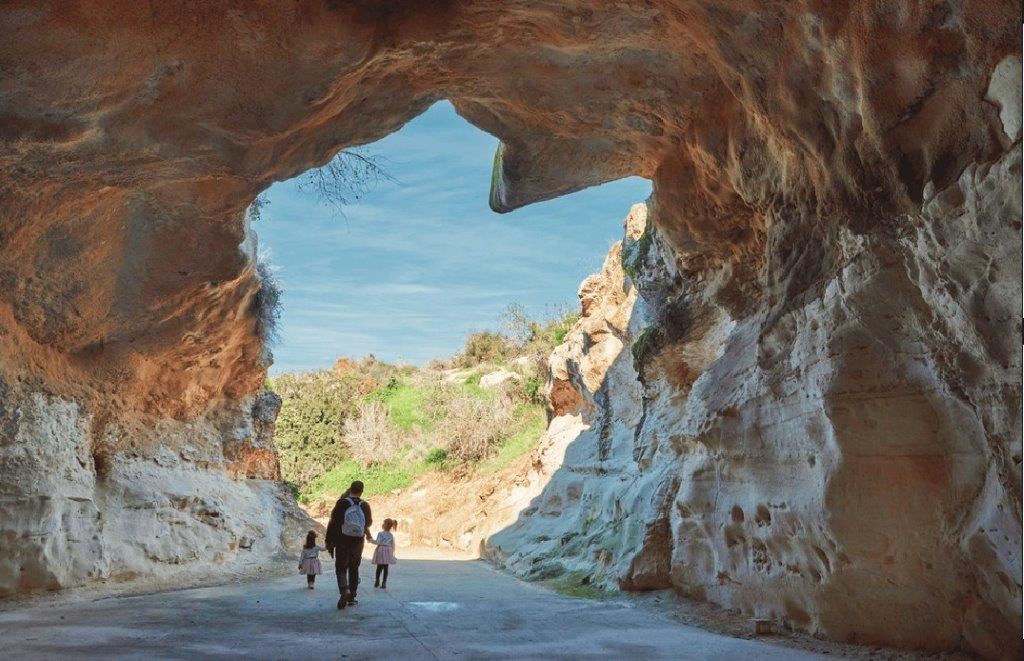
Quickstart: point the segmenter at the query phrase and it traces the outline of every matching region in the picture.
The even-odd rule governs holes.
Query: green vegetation
[[[543,410],[536,406],[523,406],[523,411],[520,418],[525,423],[518,431],[510,435],[497,449],[494,456],[485,461],[481,466],[482,471],[488,473],[495,473],[511,465],[515,460],[531,451],[546,427],[547,420]]]
[[[623,270],[630,278],[635,279],[639,273],[653,244],[653,234],[649,223],[645,228],[643,234],[635,241],[623,247],[621,255]]]
[[[539,376],[534,376],[528,377],[524,383],[524,387],[530,402],[539,404],[543,403],[542,388],[544,384],[543,380]]]
[[[529,319],[517,308],[509,308],[509,331],[471,334],[462,353],[448,361],[435,361],[424,369],[386,364],[371,357],[358,361],[341,358],[332,370],[276,377],[270,385],[282,396],[283,404],[275,435],[282,475],[303,502],[336,497],[355,479],[364,479],[368,496],[402,488],[427,471],[476,470],[492,474],[505,468],[535,447],[547,424],[542,390],[548,354],[566,337],[579,315],[563,314],[541,323]],[[500,368],[510,370],[514,375],[500,385],[482,388],[481,377]]]
[[[367,486],[364,495],[368,497],[406,487],[419,475],[426,471],[428,467],[422,464],[407,465],[397,462],[364,467],[357,460],[347,460],[337,465],[300,492],[299,498],[300,502],[308,502],[323,493],[339,494],[345,491],[354,480],[363,480]]]
[[[279,340],[279,322],[282,309],[282,290],[271,267],[269,260],[264,254],[257,258],[256,269],[257,279],[259,286],[252,304],[256,319],[256,330],[264,351],[263,360],[269,366],[271,359],[268,348]]]
[[[483,375],[481,372],[474,371],[462,382],[467,391],[476,396],[487,398],[492,398],[494,394],[493,391],[486,390],[480,385],[480,381]]]
[[[444,465],[447,460],[448,456],[447,450],[443,448],[435,448],[430,451],[425,459],[425,463],[432,465]]]
[[[591,599],[607,599],[613,597],[615,593],[604,589],[593,584],[589,575],[583,572],[572,572],[560,578],[548,582],[547,584],[558,593],[569,597]]]
[[[427,409],[432,394],[429,389],[418,386],[412,383],[398,381],[396,377],[392,377],[386,385],[369,396],[383,403],[387,408],[391,424],[403,431],[409,431],[415,429],[425,429],[432,426],[432,420]]]
[[[634,365],[638,367],[643,364],[645,360],[654,348],[655,341],[654,327],[652,326],[643,330],[632,345],[631,349]]]
[[[315,479],[345,458],[344,447],[341,441],[341,426],[345,416],[351,408],[346,389],[335,387],[320,375],[303,375],[298,377],[286,374],[275,380],[276,391],[282,396],[284,403],[277,420],[274,439],[283,477],[288,481],[301,484]]]
[[[500,142],[494,154],[492,162],[492,170],[489,195],[492,207],[496,204],[498,193],[498,186],[503,165],[503,157],[504,145]]]
[[[518,348],[512,340],[502,334],[489,331],[485,331],[471,334],[467,339],[464,350],[459,361],[461,365],[465,367],[487,363],[504,363],[518,352]]]
[[[554,329],[553,334],[554,343],[556,346],[562,343],[575,322],[579,319],[579,315],[572,315],[575,317],[570,324],[568,320]]]

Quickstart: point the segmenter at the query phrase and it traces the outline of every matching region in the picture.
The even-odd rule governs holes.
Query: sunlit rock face
[[[202,570],[241,571],[285,555],[292,560],[306,531],[316,526],[294,503],[294,498],[277,479],[275,459],[273,475],[249,475],[258,479],[233,479],[228,444],[241,448],[250,419],[246,411],[238,410],[232,420],[204,418],[189,421],[157,420],[142,427],[112,420],[99,421],[80,404],[64,398],[37,393],[18,399],[6,390],[0,422],[0,595],[72,586],[91,581],[154,581],[171,586],[203,577]],[[240,427],[226,432],[227,422]]]
[[[893,236],[846,235],[830,250],[841,251],[843,267],[766,333],[770,310],[736,318],[708,296],[711,287],[674,267],[674,253],[638,204],[627,219],[625,243],[613,247],[602,273],[587,279],[579,291],[584,316],[551,358],[549,385],[552,429],[575,425],[579,435],[563,444],[544,487],[515,523],[487,540],[487,556],[523,577],[549,578],[580,571],[597,583],[630,591],[674,587],[688,595],[841,640],[941,649],[964,645],[993,658],[1015,656],[1020,604],[1020,358],[1017,350],[1020,252],[1020,144],[993,163],[965,170],[955,188],[934,196]],[[545,437],[540,456],[560,449]]]
[[[358,2],[305,1],[220,7],[217,3],[97,1],[9,2],[0,11],[0,139],[0,374],[4,557],[12,569],[10,540],[42,520],[53,552],[35,555],[63,586],[123,565],[115,542],[95,527],[134,500],[130,492],[165,455],[180,457],[178,485],[210,470],[234,493],[245,493],[250,466],[227,449],[251,420],[265,371],[254,306],[256,284],[242,214],[263,187],[325,161],[339,149],[384,137],[441,97],[504,142],[495,160],[491,205],[501,211],[630,174],[652,178],[651,230],[638,238],[621,286],[635,290],[640,316],[577,351],[600,347],[609,366],[554,375],[554,414],[596,416],[597,440],[566,448],[567,464],[594,463],[560,501],[523,518],[568,521],[590,516],[606,530],[603,547],[545,548],[550,558],[602,564],[626,588],[675,585],[691,594],[843,639],[943,648],[960,644],[994,657],[1016,652],[1020,605],[1020,4],[986,1],[884,2]],[[138,515],[154,532],[172,529],[156,510]],[[191,559],[186,541],[154,554]],[[238,505],[239,526],[257,515]],[[120,486],[98,495],[102,479]]]

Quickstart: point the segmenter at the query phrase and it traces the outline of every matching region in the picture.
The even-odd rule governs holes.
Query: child
[[[390,531],[396,526],[397,522],[393,519],[388,518],[383,521],[383,530],[378,533],[376,540],[368,540],[377,546],[373,554],[372,563],[376,566],[375,587],[386,589],[389,565],[396,564],[397,560],[394,553],[394,537]]]
[[[318,556],[323,549],[316,544],[317,534],[313,531],[308,531],[303,549],[300,556],[299,572],[305,574],[307,578],[307,585],[310,590],[314,589],[315,576],[322,573],[322,568]]]

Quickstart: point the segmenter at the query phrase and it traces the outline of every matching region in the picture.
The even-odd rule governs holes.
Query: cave
[[[566,562],[605,561],[625,590],[662,587],[837,640],[933,650],[965,649],[991,658],[1014,658],[1021,642],[1021,19],[1019,3],[963,0],[849,3],[658,0],[643,3],[317,0],[243,3],[84,1],[55,3],[10,2],[1,9],[0,95],[0,594],[8,595],[143,574],[170,575],[196,563],[231,563],[244,551],[272,555],[306,523],[277,478],[272,443],[274,400],[261,391],[267,367],[254,308],[259,286],[244,211],[262,190],[394,131],[440,99],[502,142],[495,157],[489,205],[500,212],[635,174],[654,182],[642,230],[627,238],[622,259],[646,320],[595,393],[578,373],[551,374],[559,400],[593,408],[612,480],[585,485],[551,482],[563,510],[583,507],[572,493],[614,494],[603,549],[566,544]],[[511,565],[531,554],[516,542],[549,514],[526,512],[488,545],[493,561]],[[582,291],[583,310],[607,292]]]

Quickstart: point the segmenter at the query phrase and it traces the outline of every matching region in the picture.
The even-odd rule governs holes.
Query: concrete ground
[[[236,657],[278,659],[402,658],[423,659],[569,659],[592,658],[639,659],[797,659],[828,658],[755,640],[737,639],[683,625],[624,600],[594,601],[563,596],[495,571],[481,561],[404,558],[392,570],[388,592],[372,588],[372,565],[364,561],[358,606],[338,612],[334,572],[320,576],[315,590],[309,591],[300,575],[210,587],[74,603],[59,603],[0,612],[0,657],[8,659],[99,658],[110,659],[192,659]]]

